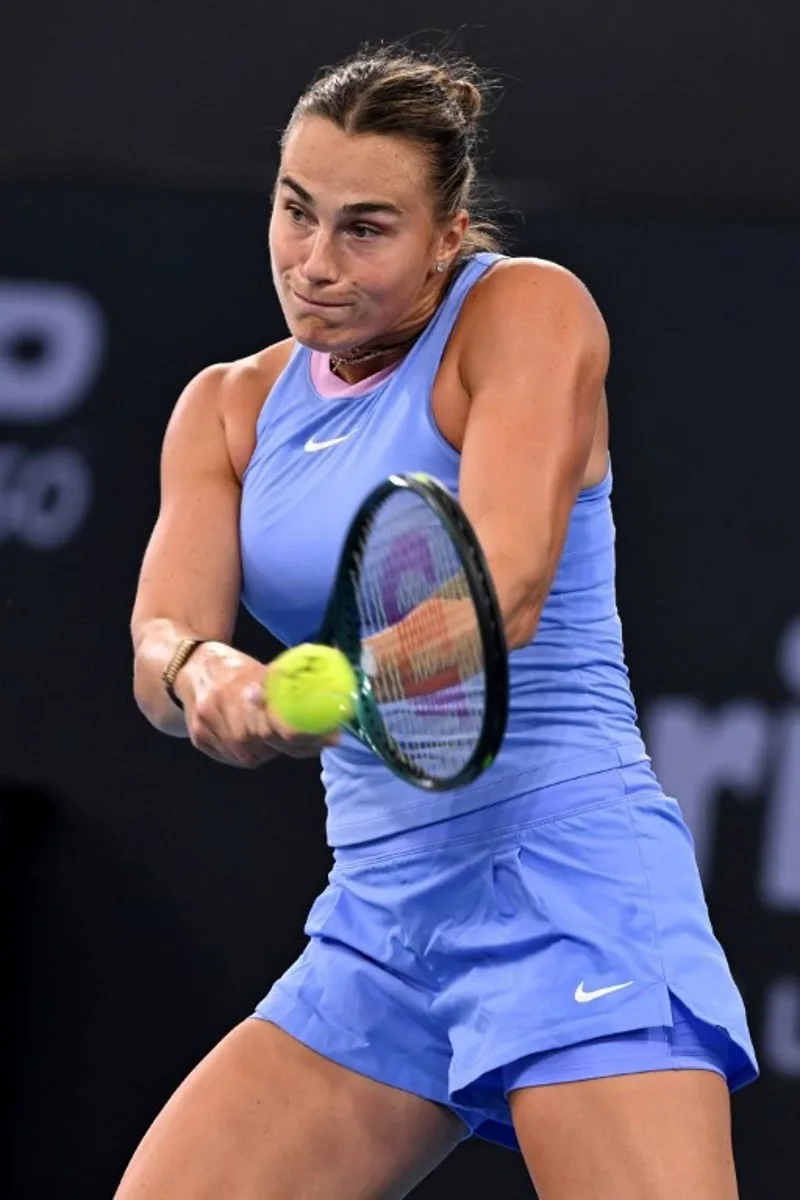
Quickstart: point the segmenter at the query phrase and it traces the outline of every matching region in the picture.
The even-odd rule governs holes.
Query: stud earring
[[[443,273],[447,268],[447,263],[443,261],[438,261],[436,265],[436,272]]]

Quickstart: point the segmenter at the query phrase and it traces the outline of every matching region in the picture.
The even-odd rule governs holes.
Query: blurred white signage
[[[0,426],[41,426],[68,417],[86,401],[98,377],[105,356],[106,328],[104,316],[97,302],[80,288],[59,282],[0,280]],[[14,539],[36,550],[52,550],[69,542],[81,528],[90,508],[93,489],[92,466],[85,455],[71,446],[54,444],[43,449],[27,446],[19,435],[0,443],[0,544]]]
[[[711,874],[720,796],[723,792],[740,802],[764,804],[756,899],[779,919],[800,919],[800,704],[792,703],[778,709],[753,699],[735,699],[716,709],[709,709],[693,696],[660,697],[649,705],[644,726],[654,765],[665,792],[678,800],[694,837],[699,868],[706,878]],[[800,1078],[800,940],[798,936],[797,975],[786,974],[768,984],[763,1003],[764,1024],[761,1043],[765,1066],[785,1077]],[[779,640],[776,657],[776,670],[787,691],[800,700],[800,616],[788,623]]]

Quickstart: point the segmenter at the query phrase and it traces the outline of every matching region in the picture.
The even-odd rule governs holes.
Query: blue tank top
[[[432,389],[446,345],[468,291],[500,256],[478,253],[463,265],[430,324],[397,368],[364,394],[340,399],[323,398],[312,383],[310,350],[298,345],[258,417],[255,451],[244,475],[240,525],[244,604],[257,620],[288,646],[313,639],[321,623],[349,522],[366,494],[393,472],[422,471],[437,477],[457,497],[460,456],[439,431],[431,410]],[[350,734],[322,754],[322,779],[326,794],[328,842],[334,847],[365,841],[468,812],[539,788],[647,758],[639,731],[625,663],[615,595],[614,526],[610,506],[611,472],[605,479],[577,496],[557,573],[532,643],[510,653],[511,704],[507,734],[495,764],[478,780],[456,791],[431,795],[401,781]]]

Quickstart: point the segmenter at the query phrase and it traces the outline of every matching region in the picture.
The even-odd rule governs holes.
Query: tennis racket
[[[356,513],[345,540],[330,601],[317,641],[336,646],[353,666],[358,686],[355,718],[345,726],[403,780],[432,791],[448,790],[471,782],[492,764],[501,746],[508,715],[508,654],[498,602],[482,550],[464,512],[442,484],[426,474],[393,475],[369,494]]]

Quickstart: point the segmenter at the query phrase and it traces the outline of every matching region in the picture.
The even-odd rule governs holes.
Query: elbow
[[[501,615],[508,651],[518,649],[530,643],[535,636],[539,621],[550,587],[550,572],[545,569],[527,569],[521,574],[518,559],[509,555],[492,555],[488,560]]]
[[[509,591],[499,594],[499,600],[507,647],[509,652],[523,647],[529,644],[535,636],[546,597],[547,589],[543,582],[521,585],[513,592]]]
[[[504,617],[504,625],[506,642],[509,652],[526,646],[534,639],[541,611],[541,606],[533,606],[515,612]]]

